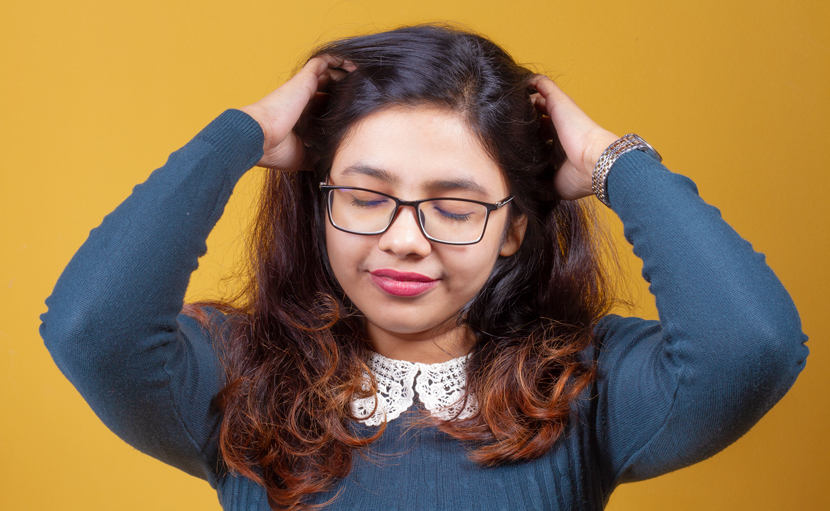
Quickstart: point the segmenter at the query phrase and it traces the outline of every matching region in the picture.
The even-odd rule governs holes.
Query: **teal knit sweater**
[[[639,150],[621,156],[609,176],[608,189],[612,207],[622,220],[625,236],[644,263],[643,274],[656,298],[660,322],[609,315],[597,326],[597,343],[584,354],[598,361],[599,378],[574,408],[568,431],[548,453],[532,461],[486,469],[469,461],[461,444],[435,429],[406,429],[406,420],[395,419],[371,449],[380,456],[355,456],[353,469],[330,494],[315,496],[320,503],[339,493],[327,510],[602,509],[617,484],[653,477],[705,459],[738,439],[784,395],[804,366],[808,351],[794,304],[761,255],[723,221],[717,209],[703,203],[690,179],[673,173]],[[194,320],[180,315],[188,282],[206,248],[206,238],[221,215],[237,181],[262,156],[263,134],[257,123],[238,110],[224,112],[159,169],[93,231],[59,278],[42,319],[41,334],[59,367],[99,416],[116,434],[141,451],[208,481],[217,491],[224,510],[269,510],[262,487],[223,470],[217,447],[219,417],[209,403],[225,382],[211,339]]]

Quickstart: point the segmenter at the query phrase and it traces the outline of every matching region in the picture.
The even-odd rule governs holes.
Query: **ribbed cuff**
[[[247,114],[239,110],[229,108],[198,133],[194,139],[211,145],[215,150],[219,161],[228,169],[242,174],[252,167],[262,158],[263,152],[264,134],[259,124]]]
[[[610,170],[607,177],[607,199],[611,205],[612,210],[619,213],[618,208],[626,201],[625,197],[632,191],[637,195],[637,190],[645,192],[647,188],[655,186],[653,179],[657,176],[671,173],[666,167],[644,151],[634,150],[625,153],[619,157]],[[615,206],[615,197],[618,202]]]

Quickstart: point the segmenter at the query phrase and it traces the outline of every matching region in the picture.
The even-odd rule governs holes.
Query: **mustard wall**
[[[621,487],[610,501],[609,510],[754,510],[830,508],[826,484],[830,466],[827,426],[830,415],[830,357],[826,345],[829,244],[828,161],[830,106],[830,3],[823,1],[763,0],[674,2],[641,0],[496,2],[489,0],[428,0],[405,2],[372,0],[250,1],[246,2],[146,0],[142,2],[5,0],[0,18],[0,341],[0,509],[160,510],[220,509],[209,485],[136,452],[109,432],[55,367],[38,334],[39,315],[61,271],[92,229],[166,158],[225,108],[247,105],[282,83],[312,44],[335,37],[426,21],[448,20],[468,25],[501,43],[519,59],[551,75],[596,121],[620,135],[634,130],[652,142],[671,169],[695,179],[704,198],[720,208],[725,218],[762,253],[791,293],[801,313],[812,354],[794,389],[745,437],[711,460],[654,480]],[[190,297],[209,295],[239,249],[233,242],[246,221],[257,178],[254,170],[241,182],[223,219],[209,240],[210,251],[193,280]],[[653,303],[640,278],[638,260],[628,257],[640,314],[655,318]],[[628,250],[615,219],[611,220],[622,248]]]

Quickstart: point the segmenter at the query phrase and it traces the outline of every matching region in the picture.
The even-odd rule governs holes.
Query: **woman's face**
[[[507,231],[508,206],[492,211],[482,240],[472,245],[455,246],[429,241],[421,232],[414,207],[400,207],[391,226],[384,234],[367,236],[343,232],[326,223],[327,252],[334,274],[347,295],[366,317],[368,332],[377,352],[393,358],[420,359],[415,361],[436,361],[426,353],[437,348],[448,353],[436,340],[451,343],[460,339],[454,320],[456,313],[475,296],[487,280],[499,255],[510,256],[519,248],[524,231],[522,221]],[[407,200],[446,197],[468,198],[493,204],[509,196],[507,184],[499,168],[456,114],[431,107],[400,108],[395,107],[372,114],[350,130],[334,157],[328,184],[366,188]],[[455,355],[463,347],[454,346]]]

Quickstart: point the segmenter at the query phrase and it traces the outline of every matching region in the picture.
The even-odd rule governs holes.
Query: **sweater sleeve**
[[[641,151],[632,151],[619,158],[609,175],[608,188],[611,205],[623,222],[625,238],[633,245],[634,253],[643,260],[643,275],[656,299],[660,322],[614,316],[605,317],[597,327],[599,353],[595,428],[604,480],[609,488],[621,483],[649,478],[698,462],[718,452],[747,432],[789,389],[804,366],[808,352],[796,307],[760,253],[755,252],[721,217],[718,210],[702,201],[692,180],[672,172]]]
[[[228,110],[216,119],[158,169],[94,230],[66,267],[47,302],[48,310],[41,318],[40,333],[58,366],[108,428],[139,450],[214,484],[218,454],[215,440],[218,429],[218,416],[211,408],[211,400],[223,384],[223,376],[210,339],[193,320],[180,315],[191,273],[198,267],[198,258],[206,253],[206,238],[220,217],[237,181],[262,156],[263,134],[257,122],[239,110]]]

